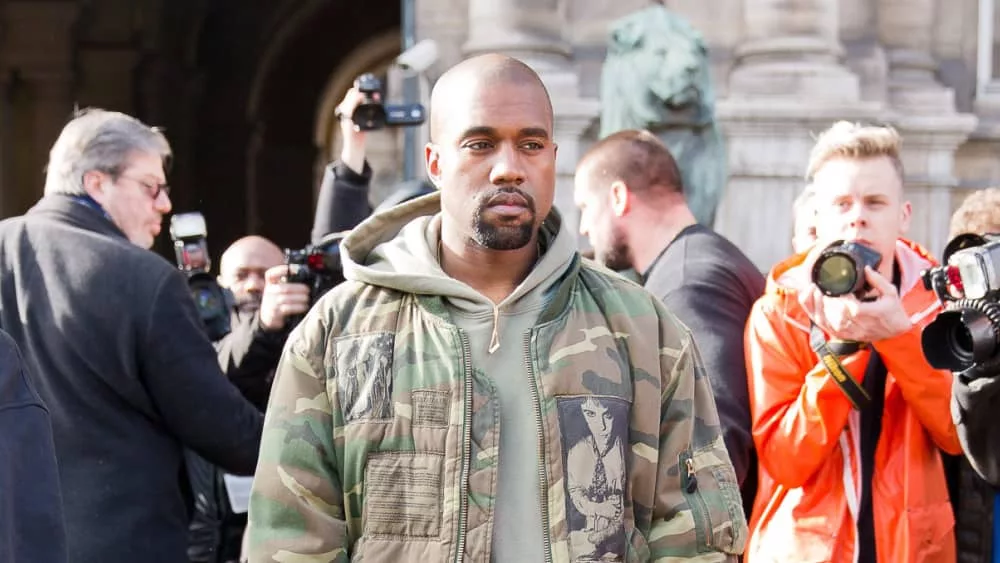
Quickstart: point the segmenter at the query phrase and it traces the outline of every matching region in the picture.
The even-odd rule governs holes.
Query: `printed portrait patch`
[[[628,402],[618,397],[588,395],[557,397],[557,409],[563,448],[563,463],[565,468],[566,510],[572,561],[622,561],[626,551],[626,538],[624,522],[627,476],[626,454],[628,450]]]
[[[336,354],[337,384],[346,423],[363,420],[384,420],[392,418],[392,372],[394,335],[390,333],[379,333],[362,335],[336,340]]]

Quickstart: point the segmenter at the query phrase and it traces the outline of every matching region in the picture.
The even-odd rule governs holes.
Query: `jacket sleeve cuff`
[[[363,169],[361,174],[357,173],[343,162],[338,160],[331,164],[334,174],[337,178],[356,186],[367,188],[373,175],[372,169],[366,158]]]

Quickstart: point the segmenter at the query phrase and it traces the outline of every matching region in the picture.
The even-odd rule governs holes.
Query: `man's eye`
[[[470,149],[478,151],[481,150],[487,150],[491,146],[489,142],[485,141],[474,141],[467,144],[466,147]]]
[[[532,141],[530,142],[523,143],[523,147],[529,150],[540,150],[544,148],[543,144],[539,142]]]

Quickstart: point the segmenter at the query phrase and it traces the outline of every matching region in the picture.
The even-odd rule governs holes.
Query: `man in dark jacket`
[[[1000,420],[996,414],[1000,408],[1000,370],[977,368],[956,374],[953,382],[952,411],[965,456],[945,457],[956,522],[956,542],[959,563],[993,562],[997,559],[1000,547],[993,542],[1000,528],[995,509],[999,501],[995,487],[1000,487]],[[988,188],[971,193],[953,214],[951,220],[949,238],[965,233],[984,234],[1000,232],[1000,188]]]
[[[171,152],[162,133],[124,114],[90,109],[76,116],[63,130],[50,152],[44,196],[27,214],[0,222],[0,326],[18,343],[40,396],[50,410],[64,502],[68,552],[73,563],[177,563],[185,558],[187,511],[180,484],[183,448],[189,448],[234,474],[251,474],[255,467],[263,417],[223,377],[213,347],[205,336],[184,275],[169,262],[149,250],[171,208],[163,164]]]
[[[691,330],[712,383],[726,445],[741,487],[748,516],[756,487],[756,466],[751,433],[750,409],[744,355],[744,327],[751,308],[764,289],[764,276],[734,244],[697,222],[686,204],[677,165],[668,149],[653,135],[645,131],[627,130],[610,135],[593,146],[580,161],[576,170],[574,200],[581,211],[580,232],[589,237],[595,252],[595,260],[614,270],[632,269],[641,275],[644,287],[657,296]]]
[[[4,563],[63,563],[67,561],[62,499],[49,415],[26,373],[16,343],[5,333],[0,331],[0,556]]]

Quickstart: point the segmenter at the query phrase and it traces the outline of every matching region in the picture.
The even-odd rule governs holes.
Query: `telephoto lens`
[[[881,264],[881,256],[878,252],[863,244],[856,242],[837,241],[822,252],[814,264],[812,271],[812,281],[826,296],[835,297],[851,294],[861,295],[871,289],[867,283],[864,270],[867,265],[875,269]]]

